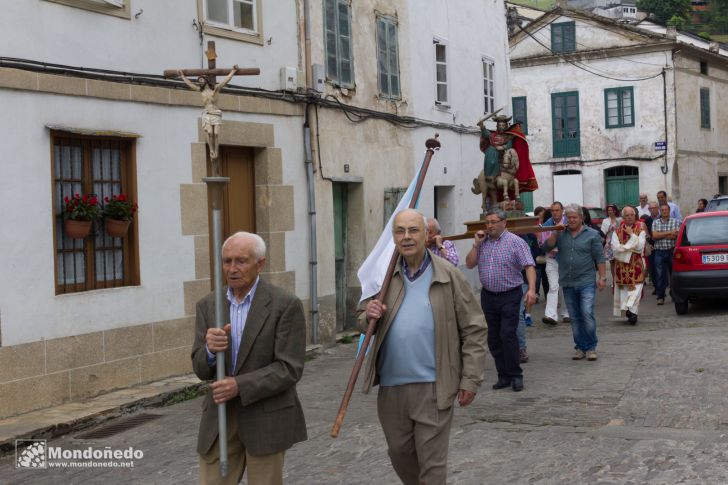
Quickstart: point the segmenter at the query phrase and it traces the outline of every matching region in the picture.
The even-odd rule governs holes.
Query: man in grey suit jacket
[[[193,370],[201,380],[213,380],[216,374],[215,352],[226,351],[226,379],[210,383],[210,391],[204,399],[197,449],[200,456],[200,481],[204,484],[238,484],[247,468],[249,484],[281,484],[284,452],[295,443],[307,439],[305,420],[295,387],[303,372],[306,340],[305,319],[301,302],[297,297],[259,278],[265,262],[265,242],[256,234],[240,232],[227,239],[223,245],[223,273],[227,282],[227,296],[224,319],[230,321],[223,330],[215,328],[215,310],[214,293],[209,294],[196,304],[196,332],[192,355]],[[227,411],[228,459],[229,472],[226,478],[219,476],[218,404],[225,402]]]

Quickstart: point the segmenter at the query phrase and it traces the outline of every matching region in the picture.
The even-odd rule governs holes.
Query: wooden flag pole
[[[378,323],[378,319],[370,318],[364,340],[357,356],[333,426],[330,434],[332,438],[337,438],[345,416],[355,385],[366,355],[368,347]],[[439,135],[435,133],[435,137],[426,141],[426,152],[422,168],[419,174],[412,198],[408,207],[413,209],[419,197],[430,162],[435,150],[439,150],[441,145],[438,139]],[[396,248],[393,252],[381,289],[375,298],[380,301],[384,301],[388,290],[389,284],[393,274],[398,256]]]

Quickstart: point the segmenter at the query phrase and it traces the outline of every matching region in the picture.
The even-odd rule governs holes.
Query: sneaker
[[[657,305],[664,305],[664,298],[659,298],[657,301]]]
[[[563,317],[562,320],[564,323],[571,323],[572,321],[572,319],[568,316],[565,317]]]
[[[591,350],[586,352],[586,359],[589,361],[596,361],[597,359],[597,354],[595,351]]]
[[[522,363],[526,363],[529,361],[529,357],[526,349],[520,349],[519,352],[519,362]]]
[[[531,315],[528,313],[526,313],[524,319],[526,326],[529,327],[533,325],[533,321]]]
[[[572,360],[581,360],[585,358],[586,356],[586,355],[583,351],[579,350],[576,350],[575,354],[572,356]]]

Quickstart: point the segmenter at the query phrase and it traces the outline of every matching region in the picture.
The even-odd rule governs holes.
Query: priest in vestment
[[[614,255],[615,270],[614,275],[614,303],[613,310],[616,317],[626,315],[629,323],[633,325],[637,323],[639,306],[646,274],[646,269],[643,255],[646,239],[646,229],[643,223],[636,218],[636,212],[633,207],[627,206],[622,210],[622,221],[617,229],[612,233],[611,244]]]

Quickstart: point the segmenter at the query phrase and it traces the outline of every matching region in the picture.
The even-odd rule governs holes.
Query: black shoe
[[[636,325],[638,320],[638,315],[631,312],[632,311],[627,310],[626,313],[627,318],[630,325]]]
[[[503,389],[511,385],[511,381],[504,378],[499,378],[498,380],[492,387],[494,390]]]
[[[543,317],[542,320],[543,323],[546,324],[553,326],[557,325],[558,322],[552,318],[548,317]]]
[[[519,392],[523,390],[523,378],[522,376],[512,377],[511,387],[512,385],[512,390],[515,392]]]
[[[572,319],[571,318],[567,316],[568,317],[563,317],[562,320],[564,323],[571,323],[572,321]]]

